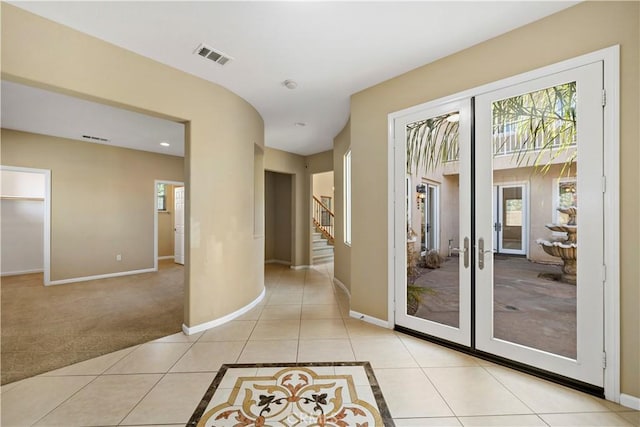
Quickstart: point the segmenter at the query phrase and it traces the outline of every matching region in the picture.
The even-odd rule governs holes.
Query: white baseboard
[[[348,295],[349,299],[351,299],[351,295],[349,290],[346,286],[345,284],[335,277],[333,277],[333,282],[339,287]]]
[[[291,265],[291,262],[289,261],[280,260],[276,259],[265,260],[265,264],[279,264],[289,266]]]
[[[175,256],[161,256],[157,257],[158,260],[173,259],[175,259]]]
[[[636,410],[640,410],[640,398],[622,393],[620,396],[620,405]]]
[[[370,316],[351,310],[350,309],[349,315],[353,318],[359,319],[371,324],[385,328],[392,329],[392,325],[387,321],[383,320]]]
[[[297,270],[308,269],[312,267],[309,265],[301,265],[293,266],[293,264],[290,268],[294,270]]]
[[[26,274],[41,273],[44,271],[41,267],[40,269],[36,269],[17,271],[4,272],[0,273],[0,277],[9,276],[21,275]]]
[[[238,317],[247,312],[253,308],[262,301],[266,293],[266,289],[263,288],[262,292],[257,298],[247,305],[227,315],[217,319],[190,327],[184,324],[182,326],[182,330],[186,335],[190,335],[204,331],[223,324],[228,322]]]
[[[109,278],[116,277],[138,274],[154,272],[157,271],[153,268],[148,268],[150,269],[145,269],[129,271],[90,276],[58,280],[48,282],[50,283],[45,283],[46,286],[54,285],[58,285],[72,283],[87,281]]]

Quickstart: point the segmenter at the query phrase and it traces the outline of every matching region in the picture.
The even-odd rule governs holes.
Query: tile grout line
[[[174,363],[170,366],[166,372],[162,373],[160,377],[149,389],[138,401],[120,420],[117,425],[120,426],[125,419],[130,415],[161,381],[165,378],[170,371],[182,358],[204,334],[202,334],[197,340],[189,343],[189,346],[182,355],[178,357]],[[133,375],[142,375],[140,372]],[[141,345],[143,345],[151,343],[151,342],[147,343]],[[160,342],[155,344],[161,344]]]
[[[525,402],[509,387],[496,376],[491,373],[492,372],[488,370],[486,366],[479,365],[486,372],[500,384],[510,393],[526,407],[541,420],[546,424],[548,425],[538,414],[536,411]]]
[[[131,351],[118,360],[108,367],[103,370],[101,374],[95,375],[93,379],[86,384],[75,392],[68,396],[68,397],[53,408],[35,421],[32,425],[34,425],[41,421],[45,418],[50,414],[59,408],[77,394],[79,393],[105,374],[105,372],[110,369],[122,360],[139,349],[143,344],[140,344],[134,347],[137,347]],[[65,377],[77,376],[94,376],[92,375],[68,375]],[[65,376],[53,376],[56,377],[63,377]]]
[[[94,378],[85,385],[69,396],[63,401],[45,414],[39,418],[33,423],[30,425],[34,426],[60,407],[81,391],[98,379],[101,375],[96,375],[95,378]]]
[[[449,409],[458,422],[462,425],[465,425],[460,421],[459,417],[453,409],[450,404],[445,398],[442,394],[441,392],[425,370],[418,362],[418,365],[420,370],[427,379],[434,389],[438,395]],[[404,346],[404,341],[403,344]]]

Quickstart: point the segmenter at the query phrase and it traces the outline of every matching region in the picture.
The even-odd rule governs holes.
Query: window
[[[348,150],[344,156],[344,229],[344,243],[351,246],[351,150]]]
[[[561,178],[557,180],[556,195],[556,205],[554,209],[554,213],[555,217],[554,222],[558,224],[567,224],[569,220],[569,215],[557,211],[556,208],[562,208],[577,207],[577,182],[576,178]]]
[[[165,211],[167,210],[166,205],[166,185],[161,183],[160,183],[158,184],[157,185],[157,210],[160,211]]]

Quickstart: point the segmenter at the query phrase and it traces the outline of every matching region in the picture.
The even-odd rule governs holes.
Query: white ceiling
[[[3,128],[11,129],[78,140],[88,142],[117,146],[178,156],[184,156],[184,124],[161,119],[117,108],[11,82],[1,81],[1,122]],[[106,141],[84,138],[82,135],[106,139]],[[160,146],[161,142],[169,143],[170,147]]]
[[[472,1],[350,2],[334,1],[314,2],[222,1],[176,2],[154,1],[82,2],[10,2],[24,9],[225,87],[242,97],[257,109],[265,121],[265,141],[267,146],[303,155],[311,154],[331,149],[333,139],[348,120],[350,95],[393,77],[576,4],[576,1]],[[233,61],[222,67],[192,53],[203,42],[233,57]],[[281,85],[286,78],[298,82],[298,89],[290,90]],[[295,126],[296,121],[306,123],[305,127]]]

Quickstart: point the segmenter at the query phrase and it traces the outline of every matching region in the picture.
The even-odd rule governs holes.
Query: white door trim
[[[604,61],[604,85],[607,101],[604,111],[604,170],[607,190],[604,195],[605,211],[604,215],[605,233],[605,262],[607,266],[606,284],[604,288],[605,332],[605,350],[608,360],[604,375],[604,387],[606,400],[620,402],[620,256],[619,244],[620,240],[620,174],[620,45],[612,46],[514,76],[476,87],[392,113],[388,115],[388,133],[387,156],[388,180],[387,184],[388,242],[388,322],[391,328],[395,323],[395,308],[394,289],[395,265],[394,231],[395,217],[393,201],[395,197],[394,172],[395,120],[412,113],[418,112],[449,101],[466,98],[547,75],[599,61]]]
[[[44,285],[47,286],[51,284],[50,276],[51,244],[51,169],[42,169],[22,167],[0,165],[0,170],[43,174],[45,178],[44,216],[43,222],[44,228],[43,233],[43,255]]]
[[[184,182],[176,181],[164,180],[160,180],[156,179],[154,182],[153,194],[154,194],[153,202],[154,216],[154,235],[153,256],[154,264],[153,271],[158,271],[158,260],[160,259],[158,256],[158,221],[157,198],[157,184],[167,184],[177,186],[184,186]]]

